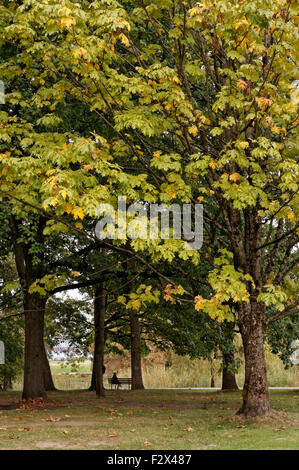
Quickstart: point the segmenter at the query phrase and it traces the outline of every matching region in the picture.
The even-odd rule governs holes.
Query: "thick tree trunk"
[[[105,397],[105,391],[103,381],[103,365],[104,359],[105,337],[104,331],[105,327],[106,301],[106,295],[104,281],[95,288],[94,309],[94,324],[95,332],[94,357],[93,368],[94,384],[97,396]]]
[[[44,354],[43,356],[44,368],[43,372],[44,376],[44,382],[45,390],[48,391],[56,391],[56,388],[54,384],[51,371],[50,366],[48,359],[46,350],[44,344]]]
[[[264,351],[264,305],[254,301],[242,305],[239,316],[239,326],[241,333],[243,343],[245,360],[245,381],[243,391],[243,402],[242,406],[237,414],[243,414],[248,417],[264,416],[271,412],[267,382],[266,365]]]
[[[24,372],[23,399],[33,399],[39,397],[46,397],[44,376],[45,364],[45,359],[44,340],[43,336],[44,330],[44,321],[45,299],[41,298],[38,294],[32,294],[26,293],[24,301],[25,319],[25,349]]]
[[[130,317],[131,337],[131,363],[132,385],[132,390],[140,390],[144,389],[142,374],[141,353],[141,337],[140,326],[138,316],[135,312],[130,312],[129,319]]]
[[[88,390],[91,391],[96,391],[96,371],[94,358],[93,357],[93,362],[92,373],[91,382],[90,386]],[[105,373],[105,369],[104,364],[102,364],[102,368],[103,374]]]
[[[229,352],[231,353],[222,353],[223,357],[223,361],[222,380],[222,390],[238,390],[238,387],[236,381],[235,373],[231,370],[234,365],[234,356],[233,352]]]

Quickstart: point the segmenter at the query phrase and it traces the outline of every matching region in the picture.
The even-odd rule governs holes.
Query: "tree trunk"
[[[131,362],[132,384],[132,390],[140,390],[144,389],[142,374],[141,355],[141,336],[139,320],[137,314],[133,312],[130,312],[129,317],[130,321],[131,333]]]
[[[46,349],[44,344],[44,356],[43,354],[44,369],[43,374],[44,372],[44,382],[45,390],[48,391],[56,391],[56,388],[54,384],[51,371],[50,366],[48,359]]]
[[[233,368],[234,364],[234,356],[233,352],[229,352],[231,353],[222,353],[223,357],[223,361],[222,380],[222,390],[238,390],[238,387],[236,381],[235,374],[231,369]]]
[[[43,336],[44,332],[44,321],[45,299],[41,298],[37,293],[31,294],[27,292],[24,299],[25,321],[25,349],[24,372],[23,399],[33,399],[39,397],[46,397],[45,384],[44,380],[45,360],[44,340]]]
[[[13,389],[13,385],[12,378],[10,377],[6,377],[4,380],[3,390],[11,390]]]
[[[253,300],[248,303],[243,303],[239,313],[239,326],[243,342],[245,361],[245,381],[243,391],[243,402],[242,406],[237,414],[243,414],[248,417],[264,416],[271,412],[267,382],[266,365],[264,351],[264,305]]]
[[[105,397],[105,391],[103,381],[103,367],[104,357],[105,337],[104,332],[105,326],[106,298],[105,285],[103,281],[95,288],[94,309],[94,326],[95,330],[94,351],[93,374],[94,378],[94,383],[90,386],[94,385],[97,396]]]
[[[93,362],[92,373],[91,382],[90,386],[88,390],[91,391],[96,391],[96,376],[95,378],[96,371],[94,358],[93,357]],[[105,373],[105,369],[104,364],[102,364],[102,368],[103,374]]]
[[[214,364],[212,359],[210,362],[210,368],[211,378],[210,387],[213,388],[215,387],[215,377]]]

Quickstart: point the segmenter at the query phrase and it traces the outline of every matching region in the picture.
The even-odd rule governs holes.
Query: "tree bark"
[[[129,317],[130,321],[131,333],[131,363],[132,385],[132,390],[143,390],[144,388],[142,375],[141,352],[141,336],[139,320],[137,314],[133,312],[130,312]]]
[[[43,276],[43,268],[42,264],[43,252],[40,253],[40,263],[36,265],[33,261],[33,256],[30,250],[32,244],[29,239],[26,243],[22,240],[20,228],[22,224],[15,216],[10,215],[10,223],[15,261],[19,279],[23,290],[23,299],[25,322],[25,344],[24,367],[24,380],[22,397],[25,399],[33,399],[39,397],[46,397],[45,382],[45,364],[44,333],[44,318],[46,299],[42,297],[37,293],[30,294],[29,289],[33,282]],[[43,231],[46,221],[43,217],[39,217],[37,221],[38,225],[35,238],[35,242],[43,246],[44,242]]]
[[[51,371],[50,366],[48,359],[46,349],[44,344],[44,356],[43,354],[44,369],[43,374],[44,372],[44,382],[45,390],[48,391],[55,391],[57,390],[54,384]]]
[[[266,365],[264,351],[264,329],[265,325],[264,310],[264,305],[254,300],[247,303],[243,303],[240,309],[239,316],[239,326],[243,342],[245,361],[245,381],[243,391],[243,403],[237,414],[243,414],[248,417],[264,416],[271,412],[267,382]]]
[[[93,357],[93,362],[92,373],[91,382],[90,386],[88,390],[91,391],[96,391],[96,376],[95,378],[96,371],[94,358]],[[104,364],[102,364],[102,368],[103,374],[105,373],[104,366]]]
[[[23,399],[33,399],[39,397],[46,397],[44,374],[45,366],[44,331],[44,321],[45,299],[41,298],[37,293],[31,294],[27,292],[24,299],[25,321],[25,349],[24,372]]]
[[[231,369],[234,365],[234,356],[233,352],[229,352],[231,353],[222,353],[223,359],[222,381],[222,390],[238,390],[238,386],[237,386],[235,374]]]
[[[106,294],[104,281],[95,287],[94,310],[94,326],[95,330],[94,351],[93,374],[94,380],[94,384],[92,382],[91,387],[94,385],[97,396],[105,397],[105,391],[103,381],[103,367],[104,359],[105,337],[104,331],[105,329],[106,300]]]
[[[215,387],[215,373],[213,360],[211,360],[210,363],[210,368],[211,378],[210,387],[213,388]]]

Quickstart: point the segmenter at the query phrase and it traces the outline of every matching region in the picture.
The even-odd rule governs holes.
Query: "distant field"
[[[211,363],[206,360],[192,360],[187,357],[183,357],[168,353],[156,352],[151,354],[143,359],[143,375],[145,387],[157,389],[171,387],[210,387],[211,379]],[[90,384],[92,365],[91,361],[86,361],[78,362],[75,369],[71,365],[67,365],[65,362],[51,361],[51,368],[55,384],[58,389],[66,390],[79,389],[87,389]],[[270,352],[266,350],[266,354],[268,377],[268,385],[274,387],[299,387],[299,367],[295,366],[286,370],[281,360]],[[121,356],[110,356],[106,357],[105,364],[107,368],[105,376],[105,386],[109,388],[108,379],[115,371],[119,376],[126,377],[131,376],[130,367],[130,359],[128,354]],[[216,360],[213,364],[215,379],[215,387],[221,387],[221,362]],[[243,386],[244,376],[243,366],[241,366],[237,376],[237,382],[240,388]],[[170,358],[173,366],[165,370],[165,362],[166,358]],[[16,390],[20,390],[22,386],[22,381],[21,379],[13,385]]]
[[[299,417],[299,391],[271,391],[271,403],[276,412],[272,417],[250,421],[246,421],[234,415],[241,404],[241,392],[164,391],[160,390],[130,391],[107,391],[107,398],[97,398],[94,392],[80,391],[50,392],[46,409],[0,410],[0,449],[55,449],[107,449],[116,450],[121,449],[134,450],[149,449],[212,450],[227,449],[298,449],[299,435],[298,421]],[[21,393],[15,392],[0,392],[0,404],[18,402]]]
[[[153,354],[144,359],[143,370],[143,375],[145,387],[152,388],[183,387],[209,387],[211,380],[211,364],[206,360],[190,360],[189,358],[172,355],[172,366],[166,370],[162,358]],[[79,364],[78,374],[74,375],[57,375],[63,372],[71,372],[71,367],[61,367],[62,364],[52,362],[51,366],[57,387],[66,390],[74,388],[85,389],[89,386],[91,370],[91,362],[87,361]],[[269,386],[299,386],[299,367],[295,366],[285,371],[282,361],[268,351],[266,351],[268,378]],[[108,387],[108,378],[116,371],[119,376],[130,377],[129,357],[124,358],[109,357],[107,361],[107,368],[104,381]],[[214,361],[213,365],[215,377],[215,387],[221,387],[221,366],[220,361]],[[240,388],[243,386],[244,376],[243,366],[237,375],[237,381]]]

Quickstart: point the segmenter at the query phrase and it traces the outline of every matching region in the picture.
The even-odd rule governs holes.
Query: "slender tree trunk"
[[[106,301],[106,294],[104,281],[95,288],[94,309],[94,321],[95,333],[94,356],[93,369],[94,383],[97,396],[105,397],[105,391],[103,381],[103,367],[104,357],[105,337],[104,333],[105,325]]]
[[[56,388],[54,384],[50,367],[49,361],[48,359],[46,349],[44,344],[44,356],[43,354],[44,369],[43,374],[44,372],[44,382],[45,390],[48,391],[56,391]]]
[[[92,374],[90,386],[88,390],[90,391],[94,391],[96,390],[96,386],[95,371],[95,355],[93,352],[93,361]]]
[[[210,368],[211,378],[210,387],[213,388],[215,387],[215,373],[213,360],[211,360],[210,363]]]
[[[243,403],[237,414],[243,414],[248,417],[264,416],[271,412],[267,382],[266,365],[264,351],[264,305],[253,300],[248,303],[244,303],[240,309],[239,316],[239,326],[241,333],[243,343],[245,360],[245,381],[243,391]]]
[[[229,352],[231,353],[222,353],[223,357],[223,361],[222,380],[222,390],[238,390],[238,386],[237,386],[235,374],[231,369],[234,365],[234,356],[233,352]]]
[[[24,299],[25,321],[25,349],[24,372],[23,399],[33,399],[39,397],[46,397],[44,374],[45,354],[43,333],[44,335],[44,320],[45,300],[35,293],[30,295],[27,291]]]
[[[132,384],[132,390],[140,390],[144,389],[142,374],[141,353],[141,336],[139,320],[137,314],[133,312],[130,312],[129,319],[130,319],[131,335],[131,362]]]
[[[13,389],[13,385],[12,378],[10,377],[6,377],[4,381],[3,390],[11,390]]]

